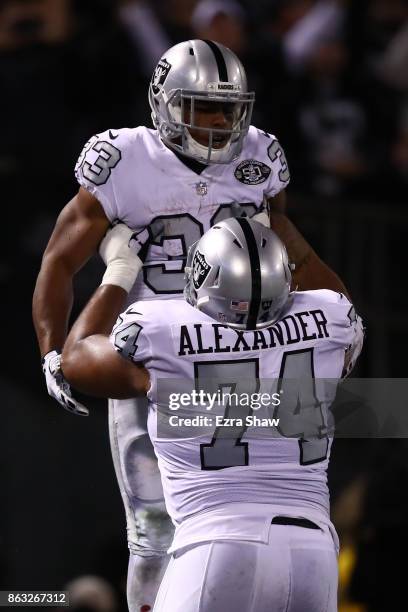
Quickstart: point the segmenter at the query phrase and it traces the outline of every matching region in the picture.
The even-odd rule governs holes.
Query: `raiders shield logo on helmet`
[[[271,168],[262,162],[252,159],[245,160],[240,163],[235,170],[234,174],[235,178],[241,182],[248,185],[257,185],[267,180],[271,172]]]
[[[210,271],[212,267],[207,262],[203,254],[196,250],[194,257],[192,265],[193,273],[193,284],[195,289],[198,290],[202,286]]]
[[[159,61],[153,74],[152,81],[152,89],[155,96],[160,92],[161,88],[165,81],[172,66],[168,61],[164,58]]]

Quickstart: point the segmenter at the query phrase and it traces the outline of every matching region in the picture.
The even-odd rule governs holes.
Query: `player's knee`
[[[153,505],[144,505],[135,510],[135,534],[129,534],[129,547],[132,552],[144,556],[159,556],[165,554],[171,544],[174,532],[174,527],[165,509],[164,504],[155,504]]]

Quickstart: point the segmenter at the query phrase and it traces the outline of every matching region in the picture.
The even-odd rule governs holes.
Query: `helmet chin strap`
[[[196,157],[207,159],[208,155],[209,147],[201,144],[196,141],[191,135],[187,127],[185,130],[186,154],[192,154]],[[226,143],[222,148],[218,149],[211,147],[210,156],[209,161],[213,162],[217,162],[224,161],[229,155],[229,147],[231,140],[231,136]]]

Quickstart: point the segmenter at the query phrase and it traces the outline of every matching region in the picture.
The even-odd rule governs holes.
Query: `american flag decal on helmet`
[[[233,310],[239,312],[248,312],[249,306],[249,302],[245,301],[231,301],[231,310]]]

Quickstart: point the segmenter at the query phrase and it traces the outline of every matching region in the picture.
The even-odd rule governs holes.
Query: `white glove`
[[[46,381],[47,388],[49,395],[58,401],[65,409],[74,414],[80,416],[89,416],[89,410],[84,406],[72,397],[71,389],[69,384],[63,377],[61,369],[61,354],[56,349],[47,353],[42,360],[42,366]]]
[[[265,210],[257,213],[249,217],[243,206],[236,202],[231,203],[231,216],[235,218],[239,217],[250,218],[262,224],[266,227],[270,228],[270,221],[269,216]]]
[[[138,232],[135,232],[124,224],[120,223],[108,230],[99,247],[99,252],[107,268],[103,277],[101,285],[110,284],[119,286],[129,293],[135,282],[137,276],[142,267],[148,244],[151,238],[155,237],[163,228],[163,222],[157,221]]]
[[[353,307],[352,314],[356,319],[351,323],[353,324],[355,333],[352,344],[346,349],[343,371],[341,377],[342,379],[347,378],[353,369],[360,354],[361,353],[365,337],[365,328],[361,317],[357,314]]]

